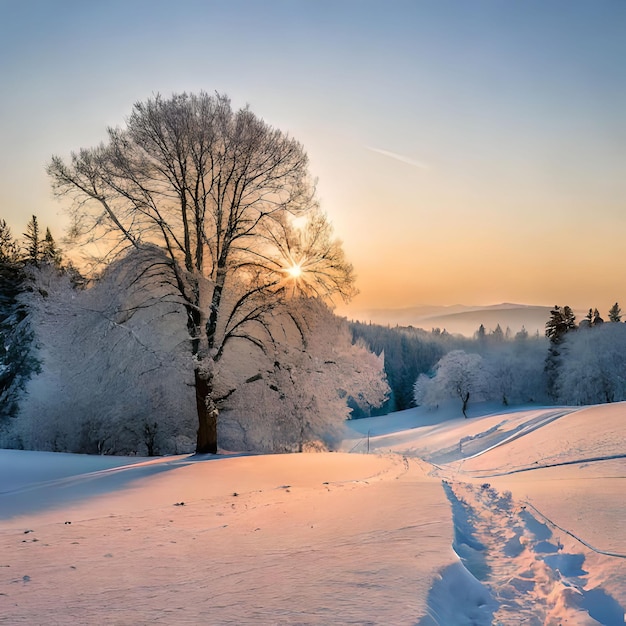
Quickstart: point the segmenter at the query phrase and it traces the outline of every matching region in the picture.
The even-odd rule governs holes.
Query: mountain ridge
[[[441,306],[431,305],[397,308],[376,308],[359,311],[352,318],[356,320],[386,325],[411,326],[430,330],[434,328],[444,329],[453,334],[472,336],[482,323],[488,332],[493,331],[499,324],[503,331],[509,328],[512,333],[519,332],[523,326],[531,335],[537,332],[543,334],[552,306],[532,305],[506,302],[492,305],[464,305],[460,304]]]

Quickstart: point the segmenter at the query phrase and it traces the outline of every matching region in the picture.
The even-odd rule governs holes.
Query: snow
[[[626,404],[613,404],[580,409],[529,407],[502,413],[490,406],[474,407],[469,419],[460,418],[458,404],[434,410],[413,409],[388,416],[350,422],[344,452],[253,456],[178,456],[149,459],[0,451],[0,623],[13,624],[196,624],[418,624],[422,626],[476,624],[623,624],[626,605]]]

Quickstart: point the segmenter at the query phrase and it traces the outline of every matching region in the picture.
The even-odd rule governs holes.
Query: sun
[[[303,271],[301,265],[297,264],[295,264],[285,269],[288,274],[292,279],[296,279],[300,277],[302,275]]]

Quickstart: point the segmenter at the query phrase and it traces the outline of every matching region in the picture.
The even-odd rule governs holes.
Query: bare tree
[[[351,265],[346,262],[340,245],[331,238],[329,225],[317,207],[306,154],[298,142],[256,117],[247,107],[234,112],[226,95],[182,94],[165,99],[158,95],[135,106],[124,128],[109,129],[107,143],[72,154],[69,163],[54,155],[47,169],[57,194],[74,196],[72,233],[83,242],[92,242],[112,256],[125,248],[157,244],[166,254],[166,261],[159,269],[171,282],[174,294],[186,306],[191,355],[194,359],[196,400],[199,421],[197,452],[217,452],[217,417],[220,404],[234,389],[221,385],[216,367],[232,342],[246,342],[267,353],[273,342],[268,317],[294,290],[315,293],[327,297],[337,293],[347,299],[352,295],[354,279]],[[294,218],[312,216],[304,230],[295,227]]]

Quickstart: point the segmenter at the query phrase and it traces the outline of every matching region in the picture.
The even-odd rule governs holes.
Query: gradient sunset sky
[[[44,168],[51,155],[94,145],[105,138],[106,126],[122,125],[133,104],[157,92],[206,91],[227,93],[237,107],[248,103],[256,114],[300,140],[308,151],[321,202],[357,271],[360,294],[343,314],[350,315],[364,309],[423,305],[522,303],[607,309],[618,299],[626,309],[626,4],[625,0],[257,0],[166,0],[0,0],[0,214],[19,235],[33,212],[60,240],[65,223],[61,204],[53,199]]]

